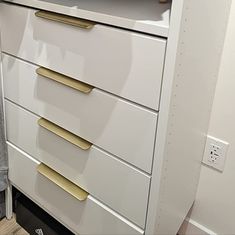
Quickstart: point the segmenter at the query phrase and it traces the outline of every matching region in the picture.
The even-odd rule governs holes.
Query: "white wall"
[[[192,211],[191,218],[192,220],[218,234],[235,234],[235,0],[233,2],[225,45],[220,72],[217,88],[214,101],[210,125],[208,134],[230,143],[225,168],[223,173],[218,172],[205,166],[202,167],[201,176],[196,201]]]

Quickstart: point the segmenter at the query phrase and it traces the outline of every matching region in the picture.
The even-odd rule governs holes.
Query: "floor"
[[[6,220],[5,218],[0,221],[0,235],[29,235],[24,229],[20,227],[21,226],[17,224],[14,218],[10,220]]]

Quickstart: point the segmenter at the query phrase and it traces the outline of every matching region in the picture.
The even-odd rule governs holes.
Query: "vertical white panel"
[[[173,6],[165,68],[159,118],[156,148],[153,172],[153,179],[151,188],[147,227],[146,234],[176,234],[183,220],[191,206],[194,200],[196,192],[205,142],[205,136],[207,132],[209,119],[220,62],[226,28],[231,1],[211,0],[192,0],[178,1],[174,0]]]

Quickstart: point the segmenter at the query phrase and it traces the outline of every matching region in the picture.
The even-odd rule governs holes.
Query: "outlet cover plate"
[[[224,141],[208,135],[207,138],[204,155],[203,158],[203,163],[207,165],[220,171],[223,171],[224,169],[226,157],[229,145],[230,144]]]

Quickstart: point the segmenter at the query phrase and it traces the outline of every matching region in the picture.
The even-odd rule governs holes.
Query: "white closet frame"
[[[161,95],[160,108],[157,131],[155,146],[155,151],[153,163],[151,187],[149,193],[149,201],[145,234],[176,234],[193,203],[195,199],[200,172],[201,160],[203,155],[206,137],[211,110],[219,69],[231,3],[231,0],[172,0],[169,31],[167,39],[167,45]],[[7,218],[11,218],[12,214],[12,205],[10,185],[6,192]],[[11,2],[22,3],[24,0],[8,0]],[[33,0],[30,4],[33,6],[37,1]]]

